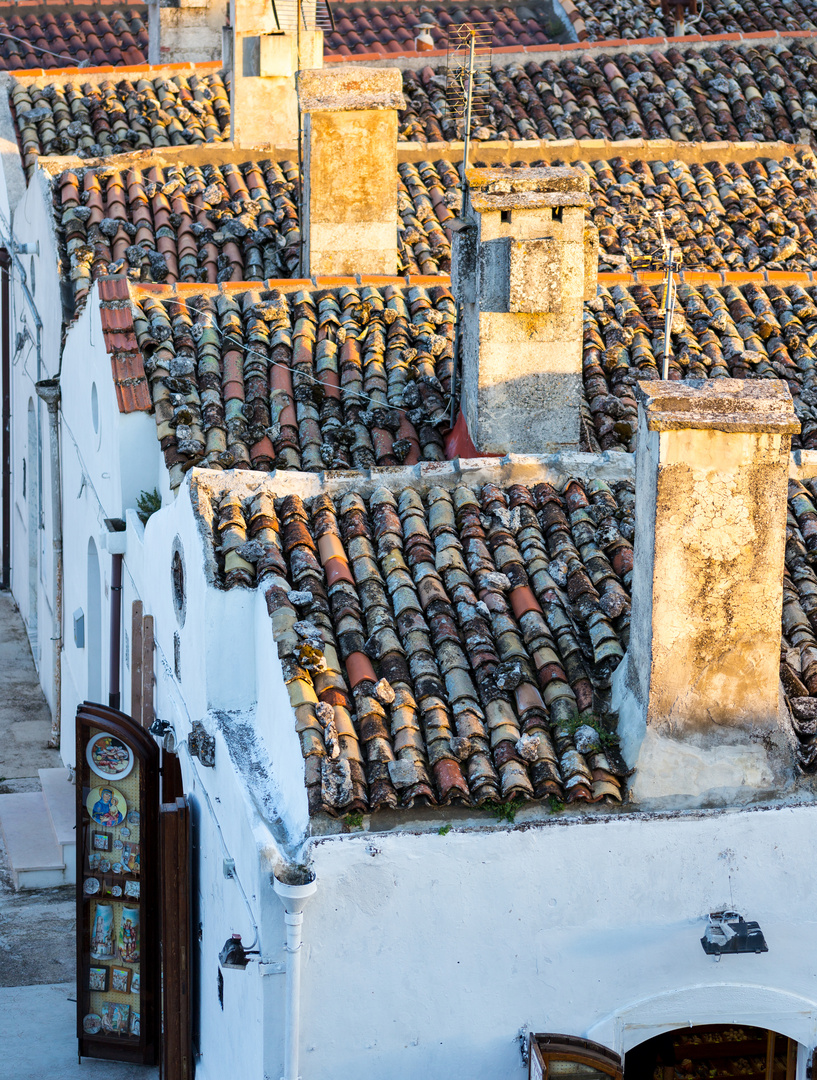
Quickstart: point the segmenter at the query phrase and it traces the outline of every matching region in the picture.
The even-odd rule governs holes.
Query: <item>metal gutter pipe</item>
[[[10,589],[11,555],[11,489],[12,485],[11,464],[11,368],[10,315],[10,256],[4,248],[0,253],[0,305],[2,309],[0,327],[0,381],[2,385],[2,446],[2,514],[2,564],[0,568],[0,588]]]
[[[285,912],[287,961],[286,965],[284,1059],[283,1080],[299,1080],[301,969],[301,960],[303,913],[305,905],[317,889],[316,877],[312,873],[310,880],[300,884],[288,884],[280,880],[277,876],[273,876],[273,888],[283,903]]]
[[[63,584],[62,580],[63,568],[62,520],[61,509],[61,474],[59,436],[59,418],[60,390],[58,378],[38,381],[35,385],[37,394],[47,405],[49,417],[51,468],[53,571],[55,592],[52,640],[53,648],[54,690],[54,705],[51,734],[48,745],[59,749],[61,722],[61,673]]]
[[[113,709],[119,710],[121,701],[120,682],[121,617],[122,607],[122,577],[123,553],[112,553],[112,562],[110,637],[109,686],[109,706]]]

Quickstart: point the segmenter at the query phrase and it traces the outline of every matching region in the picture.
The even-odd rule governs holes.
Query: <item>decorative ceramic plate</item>
[[[127,803],[125,798],[119,790],[110,786],[99,786],[91,789],[86,801],[86,808],[92,819],[100,825],[112,827],[123,823],[127,814]]]
[[[120,897],[122,894],[122,890],[120,886],[117,885],[112,887],[111,892],[112,896],[116,897]]]
[[[113,864],[112,870],[116,874],[121,874],[123,871],[122,862],[117,862]]]
[[[86,1034],[95,1034],[99,1033],[102,1027],[101,1017],[96,1014],[87,1014],[83,1020],[83,1029]]]
[[[120,839],[115,840],[113,845],[114,849],[119,850],[123,849],[123,841]]]
[[[138,826],[140,823],[140,813],[134,810],[129,812],[127,816],[127,820],[130,825],[134,826]]]
[[[120,836],[122,839],[126,839],[130,838],[131,833],[129,828],[123,826],[120,830]],[[128,816],[129,821],[133,813],[132,811]],[[121,844],[118,845],[121,847]]]
[[[94,895],[100,891],[100,883],[98,879],[93,877],[89,877],[84,880],[83,887],[83,891],[85,895]]]
[[[92,771],[98,776],[107,780],[125,778],[131,771],[134,764],[134,758],[133,751],[120,739],[112,735],[103,732],[97,734],[89,741],[86,751],[86,760]]]
[[[139,899],[140,895],[140,883],[135,881],[129,881],[125,883],[124,891],[125,896],[130,898]]]
[[[111,865],[109,860],[105,859],[100,862],[99,866],[100,872],[106,873],[110,871]]]

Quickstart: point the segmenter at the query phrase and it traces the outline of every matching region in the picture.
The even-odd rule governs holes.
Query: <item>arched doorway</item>
[[[101,619],[101,586],[99,560],[96,545],[93,538],[89,538],[87,556],[87,639],[86,643],[87,653],[87,701],[100,702],[102,694],[102,667],[101,646],[102,642]]]
[[[676,1029],[653,1037],[633,1047],[626,1053],[624,1065],[625,1080],[731,1080],[735,1077],[755,1077],[764,1080],[796,1080],[798,1042],[772,1030],[735,1023],[691,1026]]]

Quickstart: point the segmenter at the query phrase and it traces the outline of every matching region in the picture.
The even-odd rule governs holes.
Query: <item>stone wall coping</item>
[[[511,209],[528,210],[546,207],[592,207],[592,201],[589,195],[584,193],[540,192],[533,191],[508,194],[485,194],[479,193],[471,194],[469,201],[472,209],[476,212],[481,213]]]
[[[406,104],[402,91],[402,77],[400,69],[348,67],[329,69],[310,69],[299,72],[297,77],[298,99],[302,112],[329,111],[386,110],[406,108]]]
[[[720,379],[712,380],[656,381],[636,383],[635,396],[645,410],[648,430],[657,431],[692,429],[731,432],[792,434],[800,432],[800,424],[794,412],[793,402],[788,388],[779,381]]]
[[[561,193],[568,194],[589,192],[589,176],[580,169],[567,166],[542,166],[531,168],[518,169],[513,167],[469,168],[465,172],[469,191],[482,193],[484,195],[506,195],[524,193]]]

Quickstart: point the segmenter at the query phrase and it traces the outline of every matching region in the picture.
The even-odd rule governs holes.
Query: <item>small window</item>
[[[24,457],[22,460],[22,496],[25,500],[27,496],[27,479],[26,472],[27,468],[26,464],[26,460]]]
[[[95,381],[91,388],[91,414],[93,429],[95,434],[99,434],[99,410],[98,391]]]
[[[171,564],[171,585],[174,608],[180,628],[184,626],[186,610],[185,572],[182,545],[178,535],[174,540]]]
[[[181,647],[180,636],[178,632],[174,632],[174,670],[175,676],[178,681],[181,681]]]
[[[224,1008],[224,982],[222,973],[220,967],[217,971],[217,991],[218,999],[222,1012]]]
[[[529,1041],[529,1080],[601,1080],[609,1077],[613,1080],[623,1080],[623,1069],[621,1057],[603,1045],[573,1036],[531,1033]]]
[[[563,207],[557,206],[552,208],[552,220],[558,222],[562,222],[563,218]]]
[[[500,217],[501,223],[509,224],[512,223],[512,210],[500,210]]]
[[[32,296],[36,294],[35,262],[34,256],[32,256],[30,262],[30,276],[31,288]]]

